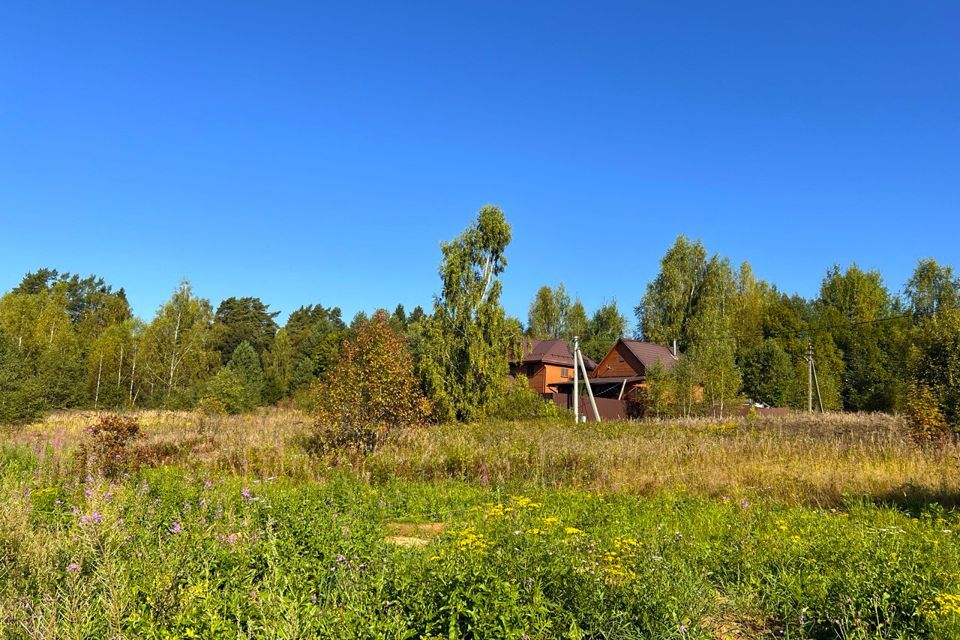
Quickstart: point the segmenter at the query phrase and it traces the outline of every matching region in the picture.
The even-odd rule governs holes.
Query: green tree
[[[245,297],[239,298],[231,297],[222,301],[216,311],[211,332],[211,347],[220,354],[223,363],[228,362],[238,345],[245,341],[251,345],[258,355],[264,354],[271,346],[278,328],[275,319],[279,312],[269,312],[269,306],[256,297]]]
[[[221,413],[238,414],[251,410],[249,391],[238,373],[229,367],[223,367],[204,384],[204,391],[197,405],[202,411],[213,413]]]
[[[153,320],[145,329],[141,346],[143,370],[148,377],[148,395],[152,402],[170,406],[180,406],[189,405],[203,383],[213,371],[219,362],[219,354],[210,347],[210,330],[213,320],[212,308],[208,300],[195,296],[188,281],[184,280],[168,301],[159,308]]]
[[[417,305],[414,309],[409,315],[408,324],[413,324],[418,323],[424,320],[427,316],[427,315],[421,305]]]
[[[577,336],[584,338],[589,336],[590,326],[590,322],[583,304],[581,300],[577,298],[570,307],[566,315],[566,332],[561,338],[570,343],[573,337]]]
[[[397,305],[391,317],[391,326],[398,328],[402,331],[406,331],[408,323],[406,311],[402,303]]]
[[[67,284],[58,281],[50,290],[40,294],[42,302],[36,323],[33,343],[37,346],[34,361],[35,370],[47,407],[61,409],[81,405],[84,400],[84,360],[81,340],[70,318]]]
[[[341,356],[313,389],[317,418],[316,445],[323,451],[345,448],[371,451],[396,429],[424,424],[430,413],[430,404],[419,389],[410,352],[402,335],[391,328],[388,314],[380,309],[371,320],[360,322],[353,337],[345,342]]]
[[[628,319],[621,314],[614,299],[600,307],[595,311],[589,322],[587,331],[581,344],[581,349],[585,355],[598,362],[603,358],[617,340],[627,333]]]
[[[94,275],[82,277],[76,274],[65,273],[61,274],[55,269],[42,268],[35,272],[26,274],[19,285],[12,292],[19,294],[42,294],[58,289],[66,299],[66,310],[70,321],[76,325],[85,324],[89,326],[83,332],[93,336],[108,325],[125,320],[131,316],[124,289],[114,292],[111,286],[106,284],[103,279]]]
[[[681,234],[662,258],[660,272],[654,281],[650,283],[641,302],[635,309],[638,322],[638,332],[644,340],[668,346],[676,338],[682,351],[688,348],[688,323],[693,314],[699,290],[707,272],[707,252],[700,241],[692,242]]]
[[[740,266],[736,279],[734,298],[732,302],[732,311],[734,315],[733,325],[736,330],[738,354],[741,350],[750,350],[758,348],[764,339],[763,330],[764,312],[771,300],[773,293],[765,282],[757,280],[749,263],[745,261]]]
[[[931,316],[924,319],[913,330],[913,341],[909,357],[909,368],[910,376],[915,386],[928,389],[935,397],[940,410],[946,419],[955,429],[960,426],[960,310],[953,308],[943,308]]]
[[[905,288],[905,292],[914,315],[919,318],[932,316],[941,310],[960,308],[960,278],[954,275],[952,267],[947,265],[941,266],[932,258],[920,260]]]
[[[243,387],[243,411],[249,411],[262,403],[264,380],[261,362],[257,353],[249,342],[243,341],[235,348],[227,367],[236,374]]]
[[[880,273],[874,270],[864,271],[852,264],[844,273],[836,266],[829,270],[821,286],[820,294],[815,304],[813,325],[821,332],[829,334],[840,353],[843,363],[841,396],[844,409],[858,411],[891,411],[897,400],[896,393],[902,381],[897,374],[905,369],[907,320],[895,317],[902,313],[883,283]],[[823,370],[818,359],[818,371]]]
[[[704,399],[711,411],[717,411],[721,418],[735,400],[741,387],[741,375],[735,360],[736,344],[733,324],[735,317],[731,303],[734,299],[735,281],[728,259],[713,256],[710,260],[696,295],[694,311],[687,324],[687,342],[691,345],[684,358],[689,360],[703,385]]]
[[[433,316],[424,323],[419,365],[422,384],[435,407],[435,415],[441,420],[477,420],[505,391],[510,357],[519,357],[519,324],[506,318],[499,301],[502,287],[499,277],[506,267],[505,250],[511,239],[510,227],[498,207],[487,205],[480,210],[475,222],[456,239],[442,245],[443,259],[440,268],[442,291],[435,299]]]
[[[369,318],[366,312],[360,310],[353,317],[349,326],[351,330],[355,331],[359,329],[364,323],[368,322]]]
[[[272,346],[264,356],[264,401],[268,404],[273,404],[289,395],[294,373],[294,353],[291,341],[286,329],[282,328],[278,331]]]
[[[309,384],[324,372],[337,358],[342,342],[346,335],[347,328],[341,317],[341,310],[337,307],[326,308],[320,305],[309,305],[295,310],[289,317],[285,327],[290,346],[292,369],[288,390],[290,392]]]
[[[796,373],[793,362],[790,357],[776,341],[767,340],[758,345],[747,350],[740,365],[743,381],[743,392],[752,400],[762,402],[775,407],[786,407],[797,390]]]
[[[570,306],[570,297],[566,292],[564,286],[561,282],[555,289],[545,285],[539,289],[529,308],[527,332],[533,338],[546,340],[553,339],[566,339],[569,333],[567,325],[567,316]]]
[[[13,343],[17,351],[30,353],[40,348],[36,337],[36,327],[45,295],[34,293],[23,293],[9,292],[0,299],[0,331],[6,334]]]
[[[28,422],[40,416],[47,406],[42,387],[27,354],[0,331],[0,424],[16,424]]]
[[[137,346],[136,342],[138,333],[142,328],[137,320],[129,319],[122,322],[110,325],[91,342],[87,351],[86,368],[86,384],[88,396],[93,398],[93,406],[119,407],[125,404],[133,404],[130,390],[132,377],[136,373],[134,366]]]

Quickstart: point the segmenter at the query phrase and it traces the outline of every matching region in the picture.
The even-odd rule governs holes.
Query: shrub
[[[551,401],[545,399],[529,387],[528,378],[519,374],[508,386],[489,411],[490,417],[504,419],[520,419],[554,417],[558,417],[562,410]]]
[[[312,388],[316,419],[312,446],[322,452],[345,449],[371,453],[395,429],[420,425],[429,418],[431,405],[420,390],[415,376],[412,358],[405,339],[397,335],[390,326],[385,312],[378,311],[373,318],[360,324],[353,339],[345,340],[340,358],[327,372],[323,380]]]
[[[905,413],[911,432],[912,437],[918,444],[936,444],[947,440],[951,433],[950,429],[939,407],[937,398],[927,386],[921,385],[912,385],[905,406]]]
[[[105,415],[86,429],[87,440],[80,445],[77,452],[78,465],[82,472],[98,472],[108,478],[114,478],[137,467],[137,452],[130,446],[141,436],[138,421],[135,417],[127,417],[116,415]]]
[[[224,413],[237,414],[254,408],[249,402],[250,397],[240,376],[231,368],[225,367],[208,381],[205,392],[198,404],[198,408],[208,413]]]

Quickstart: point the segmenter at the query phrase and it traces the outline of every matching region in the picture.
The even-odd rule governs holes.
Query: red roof
[[[628,349],[643,365],[647,369],[653,368],[658,362],[662,365],[663,369],[668,370],[672,369],[678,361],[678,357],[674,356],[670,348],[658,344],[622,338],[620,339]]]
[[[571,367],[574,367],[573,355],[569,345],[563,340],[538,340],[525,337],[523,363],[540,363]],[[596,363],[584,356],[584,363],[588,371],[595,369]]]

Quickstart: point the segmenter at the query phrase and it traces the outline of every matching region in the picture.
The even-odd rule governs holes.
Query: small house
[[[620,338],[597,365],[589,372],[590,385],[600,414],[603,419],[621,419],[641,416],[644,410],[642,389],[646,386],[649,372],[658,367],[665,371],[671,370],[679,361],[680,356],[667,347],[643,341]],[[561,406],[572,408],[573,380],[554,384],[555,395],[554,400]],[[586,392],[581,388],[580,402],[580,413],[592,419],[592,414],[587,408]]]
[[[614,398],[636,400],[637,390],[646,386],[647,374],[657,367],[664,371],[669,371],[677,364],[680,356],[668,347],[644,341],[620,338],[591,373],[590,378],[595,394],[604,397],[611,397],[611,392],[616,391]]]
[[[524,353],[522,359],[510,363],[510,376],[524,375],[528,380],[531,389],[541,394],[553,398],[557,391],[557,386],[564,383],[572,383],[574,379],[574,360],[572,351],[565,340],[540,340],[525,338],[523,343]],[[588,358],[584,357],[584,363],[589,373],[597,365]],[[578,374],[583,377],[582,371]]]

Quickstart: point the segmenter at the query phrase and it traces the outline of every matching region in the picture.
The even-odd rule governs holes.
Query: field
[[[19,638],[440,638],[960,638],[960,519],[954,509],[960,493],[958,448],[923,451],[912,444],[897,419],[879,414],[572,426],[555,422],[503,422],[435,427],[404,433],[375,454],[317,458],[306,451],[311,421],[294,411],[272,410],[238,418],[185,413],[139,413],[141,467],[112,481],[77,472],[76,453],[95,414],[58,413],[37,424],[4,431],[0,466],[0,637]]]

